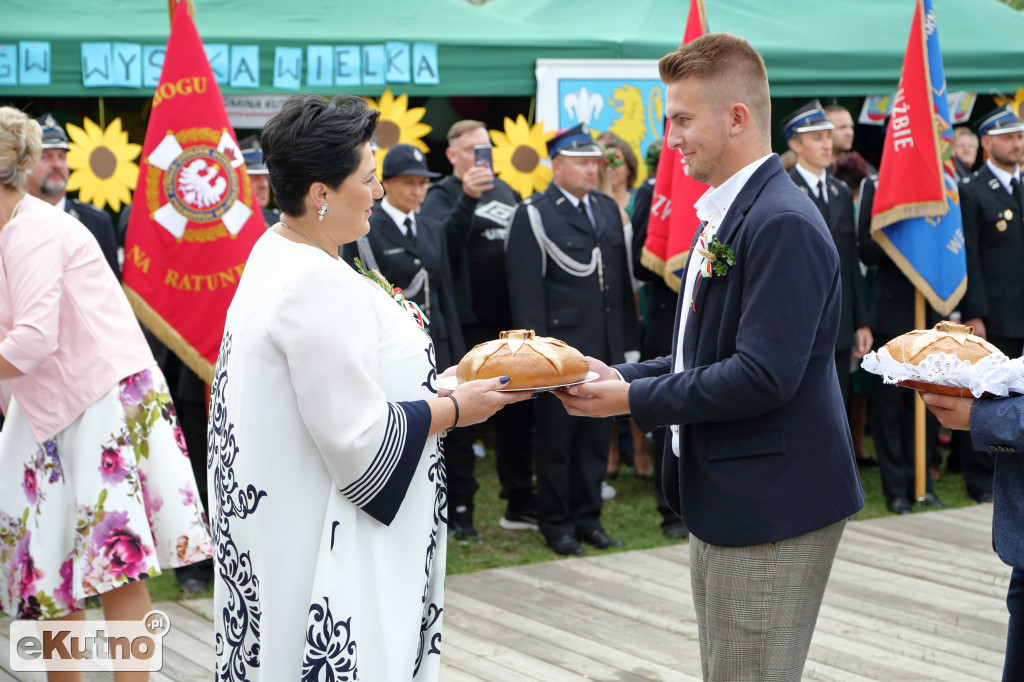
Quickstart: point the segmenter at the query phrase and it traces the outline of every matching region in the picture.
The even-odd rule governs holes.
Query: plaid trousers
[[[698,625],[703,679],[718,682],[800,682],[803,669],[834,557],[846,523],[846,519],[810,533],[777,542],[741,547],[725,547],[708,544],[691,535],[689,547],[692,592]]]

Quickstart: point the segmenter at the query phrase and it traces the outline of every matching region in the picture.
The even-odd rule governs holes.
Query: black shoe
[[[606,471],[605,480],[615,480],[619,478],[619,473],[617,469],[613,471]]]
[[[648,474],[636,473],[636,477],[640,480],[646,482],[654,482],[654,474],[652,473]]]
[[[525,509],[517,511],[510,508],[499,521],[499,526],[506,530],[520,531],[523,530],[538,530],[537,510],[533,509]]]
[[[667,538],[672,539],[686,539],[689,535],[688,529],[685,523],[681,518],[676,520],[670,520],[662,523],[661,527],[663,535]]]
[[[941,509],[949,508],[949,505],[943,502],[933,493],[927,493],[922,503],[926,506]]]
[[[554,538],[546,539],[546,546],[557,554],[565,556],[579,556],[585,553],[584,549],[572,535],[568,534]]]
[[[912,507],[908,498],[902,497],[895,497],[887,500],[887,509],[891,512],[898,514],[908,514],[912,512]]]
[[[472,507],[461,506],[451,511],[449,516],[448,533],[449,539],[454,539],[459,545],[482,544],[482,540],[474,526],[473,521],[473,512]]]
[[[871,470],[875,469],[879,469],[879,464],[877,459],[873,457],[869,457],[865,458],[857,458],[856,463],[858,468]]]
[[[622,547],[626,545],[623,541],[612,539],[603,529],[596,529],[591,531],[578,534],[581,541],[600,549],[607,549],[613,547]]]

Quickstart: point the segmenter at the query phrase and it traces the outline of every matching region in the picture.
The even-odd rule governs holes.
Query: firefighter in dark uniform
[[[915,485],[915,426],[914,407],[915,393],[897,385],[886,384],[877,377],[873,383],[872,406],[869,417],[887,509],[898,514],[912,513]],[[878,176],[870,176],[861,183],[858,216],[859,251],[861,262],[876,269],[870,313],[870,327],[873,331],[873,349],[877,350],[891,339],[915,328],[915,287],[880,245],[871,236],[871,217]],[[926,452],[935,452],[939,425],[930,411],[926,416]],[[943,503],[934,493],[930,466],[926,471],[926,493],[924,504],[930,507],[945,507]],[[942,319],[929,305],[926,314],[926,329]]]
[[[988,158],[981,168],[962,180],[959,186],[967,265],[968,285],[960,306],[963,323],[974,327],[974,333],[986,339],[1010,358],[1020,357],[1024,348],[1024,222],[1024,202],[1022,198],[1020,165],[1024,148],[1024,125],[1009,105],[987,113],[977,125],[981,144]],[[961,466],[969,494],[976,499],[989,502],[992,498],[993,455],[961,448]]]
[[[431,185],[423,205],[422,214],[443,222],[447,236],[460,323],[467,348],[496,339],[501,332],[513,328],[507,286],[504,246],[514,211],[521,198],[507,183],[495,177],[489,165],[477,162],[474,148],[491,145],[484,123],[464,119],[452,125],[447,136],[449,146],[445,153],[453,168],[453,174]],[[507,501],[506,511],[498,522],[505,530],[537,530],[536,500],[533,488],[533,444],[532,403],[524,402],[506,406],[492,417],[495,440],[496,467],[501,488],[500,497]]]
[[[93,234],[100,246],[104,256],[114,273],[120,278],[120,270],[115,232],[109,215],[91,205],[66,196],[66,189],[69,173],[66,156],[69,149],[69,139],[65,131],[49,113],[37,119],[42,129],[42,154],[39,161],[28,178],[27,189],[31,195],[48,202],[76,218]]]
[[[795,183],[817,205],[830,232],[839,255],[842,292],[841,314],[836,343],[835,363],[844,404],[848,406],[851,371],[851,358],[862,358],[871,348],[873,339],[869,326],[869,317],[863,293],[863,280],[859,262],[856,229],[854,222],[853,193],[846,184],[827,173],[832,163],[833,124],[817,100],[812,100],[782,120],[783,130],[789,146],[797,156],[797,163],[789,174]]]
[[[661,274],[655,273],[644,265],[642,256],[647,237],[656,179],[652,176],[636,192],[631,220],[633,231],[632,255],[635,277],[644,282],[643,286],[646,293],[646,307],[641,328],[642,338],[642,359],[646,360],[672,355],[672,341],[676,325],[675,313],[678,293],[670,288]],[[660,427],[653,432],[654,444],[653,453],[654,484],[657,509],[662,518],[661,526],[662,532],[668,539],[686,539],[690,534],[683,518],[672,510],[665,497],[661,481],[662,461],[660,453],[664,452],[668,427]]]
[[[264,220],[265,226],[269,227],[279,221],[280,215],[280,209],[269,207],[271,192],[269,181],[269,172],[263,160],[263,153],[259,142],[255,136],[249,136],[239,141],[239,147],[243,155],[247,172],[250,178],[254,200],[261,210]]]
[[[985,338],[1011,358],[1020,357],[1024,343],[1024,242],[1024,228],[1019,166],[1024,148],[1024,125],[1007,105],[990,113],[978,125],[982,146],[988,157],[982,167],[961,183],[960,193],[968,272],[968,287],[960,307],[964,323],[975,327],[975,334]]]
[[[421,215],[420,210],[429,180],[441,176],[428,170],[425,156],[412,145],[399,144],[391,147],[384,159],[381,174],[386,196],[374,205],[368,234],[342,247],[341,256],[351,264],[357,256],[365,269],[378,269],[389,282],[402,289],[407,299],[420,307],[426,318],[426,329],[433,342],[436,366],[439,373],[460,361],[466,350],[458,318],[446,240],[443,224]],[[473,521],[473,497],[479,486],[473,475],[474,461],[470,429],[454,429],[444,440],[448,493],[448,528],[450,536],[462,544],[481,542]]]
[[[639,349],[636,312],[631,286],[620,209],[611,198],[594,190],[601,151],[583,124],[554,136],[548,143],[554,180],[546,190],[521,203],[516,210],[505,249],[513,325],[535,331],[537,335],[558,338],[588,355],[612,364],[624,361],[625,352]],[[555,396],[542,393],[535,404],[537,490],[539,526],[549,548],[562,555],[583,554],[582,541],[602,549],[623,544],[607,535],[601,524],[601,483],[605,474],[610,430],[608,420],[569,416]]]

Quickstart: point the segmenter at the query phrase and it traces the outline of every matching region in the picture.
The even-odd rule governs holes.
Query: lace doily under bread
[[[1012,393],[1024,393],[1024,358],[1010,359],[1001,353],[993,353],[973,363],[961,359],[954,354],[942,353],[931,354],[917,364],[901,362],[892,357],[887,348],[883,347],[877,351],[870,352],[863,359],[861,365],[866,371],[881,376],[886,385],[913,382],[966,389],[975,397],[983,397],[986,393],[996,396],[1005,397]]]

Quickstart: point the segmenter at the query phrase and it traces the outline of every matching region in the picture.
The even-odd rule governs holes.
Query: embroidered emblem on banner
[[[146,180],[146,193],[153,219],[177,239],[188,241],[213,241],[226,237],[234,237],[244,227],[252,212],[246,204],[252,202],[250,183],[242,183],[237,169],[244,164],[244,159],[237,145],[226,130],[217,131],[210,128],[192,128],[173,133],[169,132],[148,157],[149,171]]]

